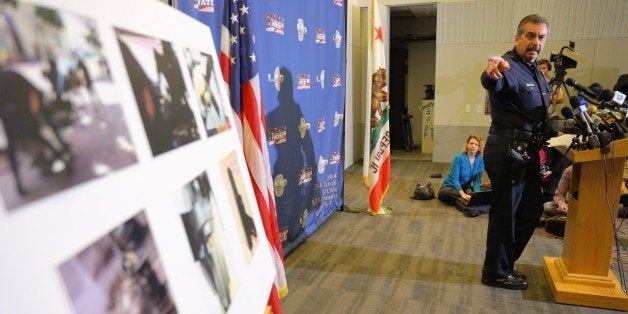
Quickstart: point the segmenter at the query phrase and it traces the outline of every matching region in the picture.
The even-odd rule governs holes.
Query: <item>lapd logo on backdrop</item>
[[[310,74],[305,73],[301,73],[297,75],[297,89],[310,89],[311,85]]]
[[[306,167],[298,171],[298,184],[299,186],[309,182],[312,181],[313,177],[313,172],[312,167]]]
[[[287,141],[287,127],[285,126],[278,126],[280,127],[270,128],[269,131],[269,136],[268,145],[272,145],[279,144],[283,143]]]
[[[337,152],[332,152],[330,155],[329,161],[329,165],[339,164],[340,162],[341,156],[339,151],[335,151]]]
[[[332,86],[335,87],[340,87],[342,85],[341,78],[340,74],[333,74],[332,77]]]
[[[336,48],[340,48],[342,41],[342,36],[338,30],[336,30],[335,33],[334,38],[335,46]]]
[[[318,168],[318,172],[319,174],[323,174],[325,170],[326,166],[329,162],[328,160],[323,158],[323,157],[319,155]]]
[[[326,40],[326,36],[325,31],[324,29],[317,29],[315,35],[315,43],[320,44],[325,44]]]
[[[269,72],[267,81],[270,82],[274,84],[276,90],[280,92],[281,84],[284,80],[284,78],[283,73],[282,75],[279,67],[276,67],[273,74],[271,75]]]
[[[338,6],[341,7],[343,6],[343,0],[333,0],[333,3]]]
[[[320,83],[322,89],[325,89],[325,70],[321,70],[320,74],[316,77],[316,82]]]
[[[299,18],[297,21],[297,36],[299,41],[303,41],[305,33],[307,33],[307,27],[305,27],[305,23],[304,23],[303,19]]]
[[[273,182],[274,191],[276,197],[280,197],[283,195],[285,188],[286,187],[288,183],[283,174],[278,174],[275,178]]]
[[[334,111],[334,127],[336,127],[338,126],[340,121],[342,120],[344,115],[339,113],[336,111]]]
[[[266,29],[266,31],[271,32],[278,33],[276,34],[284,35],[285,31],[285,27],[284,18],[278,15],[271,13],[266,13],[265,23]]]
[[[325,119],[324,117],[322,118],[317,120],[317,132],[320,133],[324,130],[325,130]]]
[[[193,8],[200,12],[214,12],[214,0],[193,0]]]
[[[300,118],[299,131],[301,138],[304,138],[307,130],[310,128],[310,124],[306,122],[306,121],[302,116],[301,120]]]

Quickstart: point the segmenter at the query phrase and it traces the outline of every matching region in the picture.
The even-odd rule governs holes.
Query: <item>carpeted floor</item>
[[[431,182],[437,191],[443,179],[430,179],[431,174],[440,173],[446,176],[450,165],[419,160],[392,159],[391,184],[383,205],[394,208],[391,216],[373,216],[363,213],[367,206],[367,194],[361,182],[361,165],[353,165],[345,173],[345,211],[336,212],[319,230],[296,249],[284,261],[290,293],[281,301],[284,313],[535,313],[605,313],[614,311],[559,304],[554,302],[542,268],[542,256],[561,256],[562,240],[549,235],[539,227],[516,266],[528,276],[529,288],[523,291],[512,291],[484,286],[480,282],[488,217],[484,215],[473,218],[464,217],[459,211],[436,200],[418,201],[410,198],[416,181]]]

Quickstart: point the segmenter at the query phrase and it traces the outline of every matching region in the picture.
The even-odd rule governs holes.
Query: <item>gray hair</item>
[[[545,24],[549,30],[549,25],[548,20],[544,17],[538,14],[532,14],[523,18],[519,23],[517,29],[517,34],[518,36],[523,34],[524,29],[523,28],[526,24],[530,23],[535,24]]]

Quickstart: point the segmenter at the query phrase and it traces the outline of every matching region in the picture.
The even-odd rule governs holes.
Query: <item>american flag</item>
[[[255,36],[252,28],[250,8],[245,0],[233,0],[224,2],[225,8],[221,36],[221,42],[220,65],[223,76],[230,89],[231,104],[237,118],[236,122],[253,187],[265,230],[266,235],[269,240],[276,268],[276,277],[269,301],[274,313],[282,313],[278,298],[285,296],[288,290],[285,275],[281,243],[279,236],[273,188],[266,137],[266,131],[264,109],[261,99],[259,75],[257,65],[257,58],[255,54]]]

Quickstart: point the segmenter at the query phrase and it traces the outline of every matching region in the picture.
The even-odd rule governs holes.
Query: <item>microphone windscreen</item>
[[[600,144],[597,134],[591,134],[588,138],[588,146],[591,150],[592,149],[600,147]]]
[[[569,98],[569,102],[572,108],[577,109],[580,107],[581,103],[580,98],[578,96],[574,95]]]
[[[597,89],[601,90],[605,88],[599,83],[595,82],[593,83],[589,86],[589,89]]]
[[[603,90],[604,89],[601,85],[597,83],[593,83],[589,88],[592,92],[599,96]]]
[[[598,112],[598,107],[594,105],[589,105],[587,109],[587,110],[590,115],[595,114]]]
[[[572,119],[573,117],[573,113],[572,109],[567,107],[563,107],[561,110],[561,114],[564,118],[568,119]]]
[[[613,99],[615,93],[612,91],[608,89],[603,89],[599,95],[598,99],[605,102]]]
[[[576,83],[576,81],[572,78],[567,78],[565,81],[565,82],[568,86],[572,86],[573,87]]]

